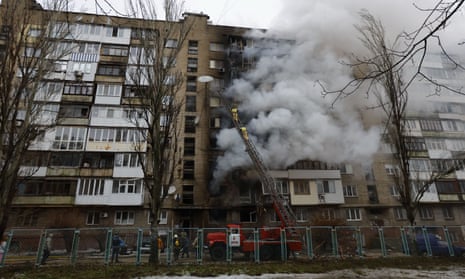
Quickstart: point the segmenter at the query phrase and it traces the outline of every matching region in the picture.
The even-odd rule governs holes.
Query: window
[[[136,85],[138,86],[130,86],[126,85],[124,91],[124,97],[134,98],[141,97],[146,95],[148,91],[148,87],[144,86]]]
[[[36,227],[37,225],[39,216],[37,212],[33,212],[25,211],[17,215],[15,224],[16,226],[25,227]]]
[[[117,194],[141,193],[142,180],[140,179],[123,179],[119,180],[113,180],[113,184],[112,193]]]
[[[158,33],[158,31],[153,29],[149,29],[133,28],[131,31],[131,38],[134,39],[143,39],[145,38],[149,40],[154,40]]]
[[[114,224],[119,225],[134,225],[135,215],[134,211],[116,211],[115,214]]]
[[[450,194],[455,194],[459,193],[458,187],[457,187],[455,182],[453,181],[438,181],[435,183],[438,194],[439,193]]]
[[[385,170],[388,175],[396,175],[398,172],[398,170],[396,166],[390,165],[385,165]]]
[[[188,133],[195,133],[196,128],[195,127],[195,121],[196,117],[194,116],[186,116],[185,119],[185,132]]]
[[[360,221],[362,220],[361,213],[359,208],[350,208],[346,209],[346,215],[347,221]]]
[[[195,92],[197,91],[197,77],[193,76],[188,76],[187,79],[186,87],[186,91]]]
[[[225,50],[224,44],[223,43],[219,43],[211,42],[209,46],[209,50],[211,51],[215,51],[222,52]]]
[[[98,66],[97,74],[99,75],[118,76],[124,76],[125,74],[125,67],[122,65],[108,65],[102,64]]]
[[[104,179],[81,179],[80,182],[78,191],[78,195],[87,195],[91,196],[102,195],[104,194],[104,186],[105,182]]]
[[[114,142],[131,143],[135,143],[144,141],[144,136],[143,138],[142,132],[136,129],[118,128],[89,128],[89,141],[102,142]]]
[[[219,70],[224,69],[224,61],[222,60],[210,60],[209,63],[209,68],[212,69],[217,69]]]
[[[184,156],[194,156],[195,154],[195,138],[184,138]]]
[[[77,45],[77,49],[79,53],[94,54],[98,54],[99,48],[99,44],[97,43],[78,43]]]
[[[66,95],[81,95],[92,96],[93,94],[93,84],[91,83],[75,83],[77,84],[71,83],[67,83],[64,87],[64,92],[62,92]]]
[[[188,45],[188,54],[190,54],[194,55],[198,54],[198,41],[189,40]]]
[[[195,112],[196,110],[196,96],[192,96],[188,95],[187,94],[186,99],[185,111],[190,112]]]
[[[289,194],[289,190],[288,181],[283,179],[276,179],[275,182],[276,191],[279,193],[286,195]]]
[[[191,205],[194,204],[194,186],[192,185],[183,185],[182,196],[182,203]]]
[[[453,210],[451,207],[443,207],[442,209],[443,215],[445,220],[450,220],[454,219]]]
[[[442,123],[443,129],[446,131],[459,131],[458,126],[458,125],[457,121],[453,120],[443,120]]]
[[[68,105],[62,104],[60,107],[59,113],[59,117],[64,118],[87,118],[89,114],[89,106],[87,105]]]
[[[82,156],[81,152],[72,152],[66,151],[68,152],[54,152],[52,153],[49,166],[52,167],[79,167],[81,166],[81,162]]]
[[[42,31],[41,29],[35,28],[30,28],[28,32],[28,35],[32,37],[39,37],[41,35]]]
[[[73,72],[80,72],[84,74],[90,74],[91,72],[92,64],[90,63],[78,62],[74,62],[73,67]]]
[[[105,26],[106,32],[106,36],[109,37],[123,37],[124,35],[124,29],[116,27],[117,26],[107,26],[106,28]]]
[[[188,58],[187,65],[187,72],[195,72],[193,73],[197,72],[198,64],[198,59],[196,58]]]
[[[136,153],[116,153],[115,155],[115,159],[114,163],[115,167],[139,167],[139,155]]]
[[[446,144],[444,139],[436,138],[426,138],[425,140],[427,148],[429,149],[436,150],[447,150]]]
[[[316,181],[317,186],[319,195],[320,194],[329,193],[334,193],[336,192],[335,185],[335,181],[331,180],[326,180],[322,181]]]
[[[158,220],[158,224],[165,224],[165,226],[168,222],[168,211],[166,210],[161,210],[160,215]],[[150,211],[148,215],[149,217],[148,223],[151,224],[150,215]]]
[[[25,56],[28,57],[40,57],[41,53],[41,49],[32,47],[26,47],[24,51],[25,51]]]
[[[178,45],[178,41],[175,39],[167,39],[165,43],[165,47],[168,48],[176,48]]]
[[[251,203],[252,201],[252,193],[251,188],[247,185],[240,185],[239,190],[239,195],[240,203]]]
[[[420,124],[421,130],[428,131],[442,131],[443,129],[440,120],[420,120]]]
[[[295,209],[295,213],[296,221],[299,222],[304,222],[308,221],[308,212],[307,208],[300,208],[300,207]]]
[[[70,150],[82,150],[84,146],[84,142],[85,138],[86,128],[72,127],[64,127],[60,126],[56,128],[55,138],[52,147],[53,149]]]
[[[391,196],[396,197],[400,197],[399,189],[397,185],[390,185],[390,192]]]
[[[240,222],[249,223],[255,223],[257,220],[257,215],[255,210],[249,209],[241,209],[240,212]]]
[[[425,139],[421,137],[406,137],[405,140],[406,145],[408,150],[411,151],[426,151],[426,148]]]
[[[183,163],[183,178],[186,179],[194,179],[195,163],[195,161],[191,160],[185,160]]]
[[[53,71],[56,72],[60,73],[63,72],[63,73],[67,71],[67,67],[68,63],[67,61],[55,61],[53,67]]]
[[[394,212],[396,220],[407,220],[407,213],[405,208],[401,207],[396,207],[395,209],[394,207]]]
[[[320,217],[325,220],[333,220],[337,219],[337,215],[335,210],[332,208],[323,208],[319,210],[320,212]]]
[[[119,84],[97,84],[97,88],[96,95],[99,96],[117,97],[121,96],[121,94],[122,86]]]
[[[345,197],[357,197],[357,187],[354,185],[347,185],[343,187],[343,193]]]
[[[293,181],[294,187],[294,194],[297,195],[310,195],[310,188],[309,181],[305,180],[295,180]]]
[[[100,212],[96,211],[90,211],[87,213],[86,224],[87,225],[99,225],[100,223]]]
[[[421,207],[419,210],[419,214],[421,219],[424,220],[430,220],[434,218],[434,216],[432,208],[428,207]]]
[[[102,48],[102,55],[113,56],[128,56],[128,48],[127,46],[113,45],[103,45]]]

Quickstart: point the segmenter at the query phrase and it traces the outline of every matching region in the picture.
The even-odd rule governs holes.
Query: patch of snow
[[[350,278],[365,279],[395,279],[399,278],[408,279],[420,278],[427,279],[437,279],[441,278],[456,279],[465,278],[465,267],[451,267],[446,270],[426,270],[404,269],[389,268],[373,269],[356,269],[331,271],[326,273],[284,274],[266,274],[258,276],[242,275],[221,275],[213,277],[180,276],[155,276],[143,277],[139,279],[292,279],[324,279],[341,278],[352,279]]]

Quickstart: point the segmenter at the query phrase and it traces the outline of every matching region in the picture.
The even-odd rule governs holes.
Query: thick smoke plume
[[[306,159],[323,161],[329,163],[337,163],[346,161],[369,162],[373,153],[378,150],[382,127],[364,127],[360,118],[360,109],[364,107],[359,96],[338,101],[333,106],[334,96],[322,94],[322,89],[318,82],[324,83],[326,87],[335,89],[342,88],[352,77],[348,68],[340,61],[347,60],[350,55],[363,55],[357,32],[353,26],[359,22],[359,12],[362,8],[368,10],[383,21],[391,39],[404,30],[416,27],[421,23],[421,13],[408,1],[303,1],[292,1],[293,6],[286,5],[286,10],[278,17],[280,29],[270,29],[266,33],[252,32],[248,35],[264,40],[255,40],[255,47],[246,50],[246,54],[259,58],[255,68],[240,79],[234,81],[225,94],[239,103],[238,109],[251,138],[268,167],[272,169],[284,168],[300,160]],[[217,185],[226,174],[235,168],[252,164],[240,136],[235,129],[223,129],[217,137],[217,143],[226,153],[218,159],[212,186]],[[270,44],[274,38],[285,38],[289,41],[280,41]],[[413,16],[416,11],[418,20]]]

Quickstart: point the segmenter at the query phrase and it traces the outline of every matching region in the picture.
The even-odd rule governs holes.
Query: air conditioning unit
[[[219,67],[218,72],[223,73],[225,72],[225,69],[224,68],[220,68]]]
[[[100,215],[101,218],[107,218],[108,216],[108,212],[101,212]]]

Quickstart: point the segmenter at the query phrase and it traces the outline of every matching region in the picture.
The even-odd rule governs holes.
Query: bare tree
[[[184,84],[184,77],[182,71],[176,63],[180,52],[183,47],[192,25],[188,18],[179,21],[183,7],[175,0],[165,1],[164,5],[165,20],[157,20],[158,16],[155,4],[151,1],[130,1],[130,13],[141,18],[137,34],[139,45],[132,48],[129,60],[127,79],[137,97],[129,104],[134,110],[139,119],[133,119],[141,135],[145,139],[142,144],[138,144],[135,148],[139,155],[139,159],[144,175],[144,183],[149,195],[151,223],[152,248],[149,263],[158,264],[158,241],[158,223],[163,203],[168,193],[169,186],[176,184],[177,174],[175,170],[181,167],[182,161],[179,156],[180,151],[178,147],[180,130],[180,112],[184,102],[180,89]]]
[[[68,26],[69,20],[64,12],[67,8],[67,1],[61,0],[44,4],[47,10],[33,0],[22,0],[20,1],[3,1],[0,7],[0,129],[2,143],[0,147],[0,236],[4,233],[7,227],[9,212],[19,181],[26,178],[32,173],[21,172],[21,163],[30,145],[49,128],[53,126],[56,119],[56,107],[50,104],[51,96],[56,93],[45,80],[51,74],[56,62],[66,51],[57,47],[57,43],[68,35]]]
[[[465,67],[453,58],[443,44],[440,32],[448,27],[449,23],[460,14],[465,2],[465,0],[439,0],[431,7],[426,7],[413,4],[418,10],[425,13],[425,17],[420,26],[412,31],[406,31],[399,35],[397,39],[402,40],[402,44],[398,44],[396,49],[389,49],[390,53],[395,57],[395,61],[388,67],[378,71],[359,71],[355,78],[350,81],[341,88],[337,90],[329,90],[320,84],[323,88],[325,94],[338,94],[333,102],[335,103],[341,98],[359,91],[362,88],[368,92],[373,84],[373,81],[390,72],[398,74],[408,65],[415,65],[415,69],[404,82],[406,90],[416,79],[421,78],[431,83],[436,86],[436,93],[443,89],[460,94],[465,94],[461,86],[452,86],[439,82],[437,79],[426,72],[423,66],[425,57],[431,52],[433,47],[438,48],[440,53],[446,57],[449,63],[458,69],[465,70]],[[360,65],[350,63],[348,66],[353,67],[359,67]],[[457,44],[463,44],[463,41]]]
[[[361,35],[361,41],[370,54],[368,58],[354,57],[355,76],[362,76],[369,85],[369,89],[378,99],[377,105],[383,110],[386,120],[384,132],[384,140],[391,145],[396,168],[393,178],[400,197],[399,201],[405,210],[410,225],[414,225],[417,212],[420,207],[420,203],[425,193],[437,180],[446,176],[461,167],[460,161],[456,161],[444,168],[432,171],[428,179],[421,179],[418,168],[411,163],[414,156],[414,143],[410,135],[410,130],[407,124],[408,89],[411,82],[404,83],[402,69],[395,69],[396,63],[403,58],[396,50],[396,45],[403,40],[403,36],[398,36],[392,47],[388,45],[385,35],[385,31],[381,22],[365,11],[360,13],[363,24],[355,26]]]

